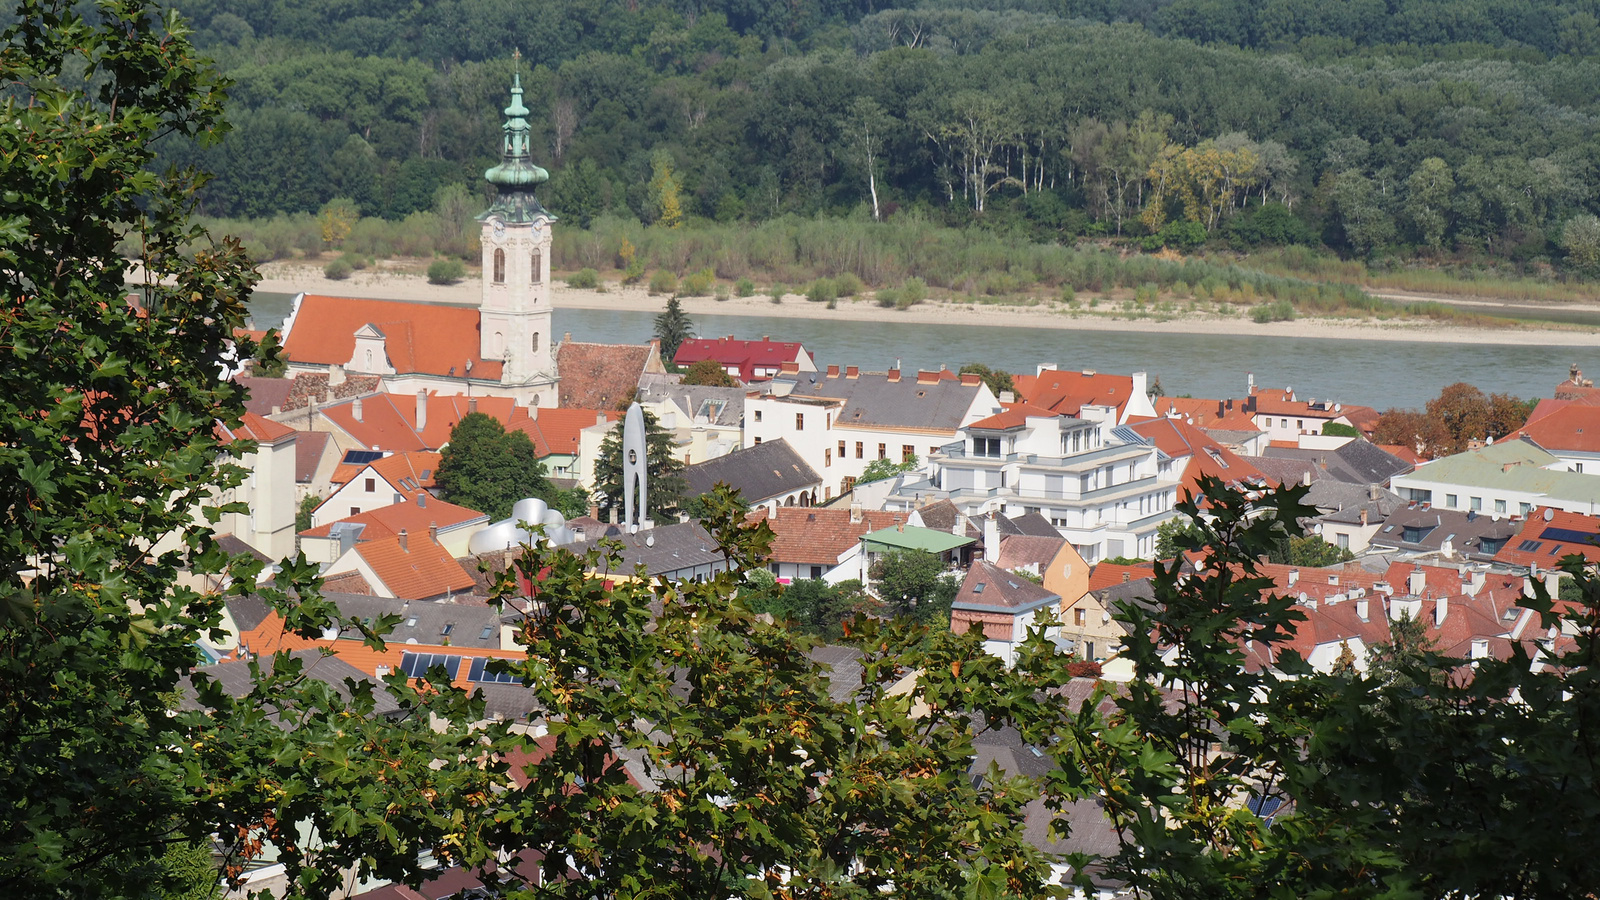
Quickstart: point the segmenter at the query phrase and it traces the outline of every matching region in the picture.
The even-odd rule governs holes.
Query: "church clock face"
[[[504,238],[506,228],[504,222],[497,217],[492,220],[492,232],[495,239],[499,240]]]

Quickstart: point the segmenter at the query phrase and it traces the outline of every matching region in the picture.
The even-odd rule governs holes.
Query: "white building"
[[[856,367],[829,366],[825,373],[785,372],[770,383],[769,392],[745,400],[745,447],[782,438],[822,477],[822,503],[850,490],[872,461],[883,459],[899,462],[913,458],[923,460],[956,438],[961,426],[1001,411],[993,394],[977,375],[958,376],[950,371],[916,372],[914,377],[894,369],[886,373],[862,372]]]
[[[1408,501],[1431,503],[1435,508],[1476,512],[1493,516],[1527,515],[1537,507],[1546,506],[1586,515],[1600,514],[1600,480],[1591,475],[1569,471],[1567,463],[1526,438],[1507,440],[1417,466],[1412,472],[1392,479],[1392,490]]]
[[[1015,404],[1007,410],[961,427],[958,440],[932,454],[928,481],[902,483],[888,501],[889,508],[912,508],[928,499],[949,499],[967,517],[996,512],[1015,517],[1035,512],[1048,519],[1088,563],[1115,557],[1151,557],[1158,526],[1172,517],[1178,483],[1172,460],[1131,428],[1096,422]]]

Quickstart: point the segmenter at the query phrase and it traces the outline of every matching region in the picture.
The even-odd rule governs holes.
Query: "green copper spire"
[[[480,219],[496,214],[509,223],[530,221],[536,216],[554,219],[534,198],[533,187],[548,180],[549,172],[533,163],[529,155],[530,126],[526,118],[530,111],[523,103],[519,71],[514,74],[510,103],[504,110],[503,141],[500,163],[485,172],[484,178],[497,188],[497,197],[493,206]],[[520,50],[513,53],[520,69]]]

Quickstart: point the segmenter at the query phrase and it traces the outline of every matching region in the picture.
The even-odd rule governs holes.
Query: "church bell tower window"
[[[505,283],[505,253],[503,249],[495,248],[493,256],[493,281],[497,284]]]
[[[532,250],[531,258],[530,281],[534,284],[539,284],[542,280],[542,255],[539,249]]]

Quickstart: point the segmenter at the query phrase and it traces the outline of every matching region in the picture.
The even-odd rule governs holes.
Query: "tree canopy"
[[[547,479],[545,467],[527,434],[516,430],[508,432],[498,420],[481,412],[467,413],[452,429],[448,445],[443,448],[436,482],[448,501],[487,514],[493,522],[506,518],[517,501],[526,498],[538,498],[559,509],[557,492]]]
[[[668,299],[665,310],[656,316],[654,324],[654,336],[660,343],[660,351],[663,359],[669,362],[675,357],[678,349],[683,342],[694,337],[693,323],[682,309],[678,297],[674,295]]]
[[[690,365],[686,371],[682,383],[689,385],[721,387],[739,387],[739,382],[727,373],[723,366],[715,360],[709,359],[704,359]]]

